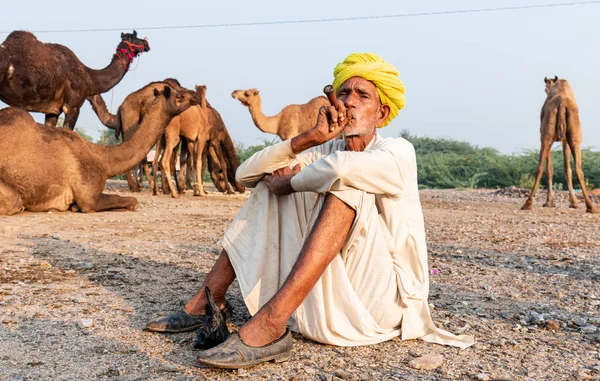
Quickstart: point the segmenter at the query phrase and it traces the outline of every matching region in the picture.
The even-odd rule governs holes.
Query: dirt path
[[[165,196],[153,197],[147,189],[137,196],[141,204],[139,212],[71,213],[28,213],[0,218],[0,380],[67,380],[102,379],[129,380],[175,380],[255,378],[288,380],[377,379],[397,380],[498,379],[522,380],[577,379],[600,379],[600,216],[569,209],[565,197],[557,197],[558,209],[543,209],[539,203],[533,212],[518,211],[523,199],[494,196],[493,191],[422,191],[430,253],[431,293],[434,321],[441,327],[456,333],[464,332],[476,336],[476,346],[463,351],[417,341],[394,340],[369,347],[343,348],[321,345],[294,335],[294,360],[283,364],[267,364],[241,371],[222,371],[196,367],[197,350],[193,350],[194,334],[159,335],[141,330],[147,320],[174,310],[196,290],[220,251],[219,238],[247,196],[224,196],[211,192],[207,198],[195,198],[188,194],[177,200]],[[443,354],[445,363],[437,369],[426,371],[413,370],[407,364],[412,358],[429,353]],[[228,296],[235,308],[232,329],[249,319],[235,282]],[[126,194],[124,182],[110,182],[109,191]]]

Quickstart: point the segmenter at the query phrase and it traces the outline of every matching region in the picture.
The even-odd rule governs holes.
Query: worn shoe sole
[[[200,364],[209,366],[214,368],[229,369],[237,369],[250,367],[258,364],[271,361],[275,363],[280,363],[288,361],[291,357],[292,353],[290,349],[290,351],[283,353],[265,357],[260,359],[252,360],[246,362],[240,363],[234,363],[226,364],[210,362],[211,361],[197,360]]]

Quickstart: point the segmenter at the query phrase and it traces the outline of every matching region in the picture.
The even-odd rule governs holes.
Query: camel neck
[[[111,61],[108,66],[103,69],[98,70],[87,68],[88,73],[92,81],[94,94],[100,94],[106,92],[118,84],[125,75],[129,68],[129,58],[124,55],[120,59],[118,55],[120,53],[115,53],[113,56]]]
[[[139,127],[130,139],[116,146],[109,146],[93,145],[98,154],[102,157],[107,166],[107,172],[109,177],[124,173],[133,168],[145,158],[147,154],[156,143],[173,117],[166,112],[166,100],[161,97],[153,102]]]
[[[267,116],[263,113],[262,108],[262,102],[260,98],[253,104],[249,104],[249,110],[251,114],[253,122],[262,132],[277,134],[278,132],[278,126],[281,113],[275,116]]]

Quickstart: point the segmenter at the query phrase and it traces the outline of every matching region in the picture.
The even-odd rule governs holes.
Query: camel
[[[194,196],[206,196],[202,183],[202,176],[204,172],[204,163],[208,161],[209,170],[214,184],[221,191],[225,191],[229,194],[234,193],[227,184],[230,180],[238,192],[244,192],[245,188],[235,181],[235,171],[240,164],[232,141],[219,114],[214,108],[210,107],[205,99],[206,86],[196,86],[196,90],[204,102],[199,106],[191,108],[173,120],[166,130],[165,135],[164,149],[160,162],[163,176],[169,186],[169,191],[174,198],[179,197],[179,192],[183,191],[185,182],[184,177],[187,166],[192,170]],[[176,188],[171,179],[172,158],[177,146],[182,138],[186,142],[186,146],[182,148],[179,177]],[[158,193],[156,178],[154,184],[154,194]],[[191,157],[191,165],[185,165]],[[155,169],[157,161],[155,156]]]
[[[24,31],[13,31],[0,46],[0,100],[11,106],[19,107],[28,111],[45,113],[45,126],[55,127],[61,113],[65,114],[63,127],[73,131],[79,115],[80,108],[87,97],[106,92],[118,84],[128,71],[133,58],[150,50],[148,41],[137,37],[137,33],[134,29],[133,33],[121,33],[121,39],[109,65],[101,70],[91,69],[84,65],[70,49],[62,45],[40,42],[32,33]]]
[[[578,107],[571,87],[566,79],[559,79],[556,75],[554,79],[544,78],[547,97],[542,107],[540,116],[541,122],[540,128],[541,140],[541,146],[538,166],[535,173],[535,181],[529,197],[521,209],[526,210],[533,210],[534,196],[544,170],[544,165],[547,161],[548,189],[545,207],[554,207],[554,199],[552,185],[553,172],[551,146],[556,141],[560,141],[563,147],[564,163],[564,172],[568,187],[571,208],[577,208],[578,202],[572,186],[572,174],[570,166],[570,157],[572,152],[575,165],[576,174],[584,197],[587,213],[598,213],[592,204],[585,186],[584,174],[582,170],[581,153],[582,132],[579,117]]]
[[[214,160],[208,161],[209,171],[212,177],[217,171],[222,170],[224,175],[224,181],[227,188],[227,194],[233,193],[231,186],[240,193],[245,193],[245,187],[235,180],[235,174],[240,164],[233,140],[231,138],[219,112],[207,102],[209,123],[211,127],[210,134],[210,146],[215,150],[215,157],[208,156]],[[222,192],[226,190],[218,188]],[[220,163],[216,160],[220,158]]]
[[[108,110],[106,104],[100,94],[88,98],[94,111],[105,126],[114,130],[117,137],[122,136],[124,141],[128,140],[137,127],[144,114],[145,105],[151,97],[153,89],[162,85],[167,85],[178,90],[185,90],[178,81],[172,78],[168,78],[163,81],[150,83],[141,89],[127,96],[114,116]],[[228,172],[234,174],[229,176],[229,181],[233,183],[235,188],[243,193],[245,188],[235,181],[235,175],[239,162],[233,143],[225,130],[224,134],[220,132],[219,136],[226,134],[229,142],[224,150],[228,165]],[[225,189],[218,186],[223,182],[223,175],[219,173],[217,166],[210,165],[213,158],[209,158],[209,168],[213,181],[219,190]],[[220,116],[207,102],[209,123],[219,124],[219,129],[225,129],[224,125]],[[141,191],[137,180],[127,171],[127,180],[131,191]],[[144,168],[151,187],[154,191],[156,186],[148,169],[147,163],[144,158]],[[154,169],[158,168],[158,159],[160,155],[160,149],[156,150]],[[170,167],[175,167],[173,162]],[[167,184],[166,180],[163,185]]]
[[[247,90],[234,90],[231,97],[240,101],[243,105],[248,107],[254,123],[261,131],[278,135],[282,140],[286,140],[296,136],[308,129],[315,126],[319,110],[321,106],[329,106],[330,104],[326,97],[321,96],[311,99],[308,103],[299,105],[295,104],[286,106],[281,112],[274,116],[266,116],[262,111],[261,100],[258,89],[251,89]]]
[[[172,92],[170,87],[164,86],[162,90],[154,89],[155,99],[148,105],[148,109],[138,131],[131,139],[116,146],[103,146],[88,142],[71,130],[48,128],[36,123],[27,111],[11,107],[0,110],[0,133],[3,137],[0,141],[0,173],[0,215],[11,215],[24,210],[35,212],[54,210],[61,211],[72,210],[86,213],[116,209],[136,210],[139,202],[134,198],[102,193],[107,179],[130,169],[139,163],[163,132],[172,118],[198,102],[195,92]]]
[[[177,80],[172,78],[168,78],[162,81],[152,82],[140,89],[128,95],[119,107],[115,115],[110,113],[101,95],[98,94],[87,98],[102,124],[111,129],[115,130],[115,134],[117,138],[121,137],[125,141],[129,140],[137,130],[141,121],[144,116],[147,104],[152,101],[154,89],[159,89],[165,85],[170,86],[172,90],[183,91],[187,90],[181,86]],[[137,177],[132,175],[130,171],[126,171],[126,178],[131,191],[136,192],[141,192],[141,186]],[[141,162],[142,164],[151,188],[155,187],[151,176],[145,156]]]
[[[192,165],[190,169],[192,170],[194,196],[206,196],[202,183],[203,166],[202,159],[204,151],[210,136],[207,114],[207,106],[205,97],[206,91],[206,86],[196,86],[196,91],[198,95],[202,100],[200,105],[190,108],[176,118],[174,118],[166,129],[163,153],[160,159],[161,172],[169,187],[172,198],[179,198],[179,193],[173,183],[171,173],[171,161],[175,149],[180,143],[180,137],[185,137],[187,146],[187,150],[192,156]],[[158,193],[157,186],[155,177],[154,182],[154,194]],[[155,156],[155,164],[158,162]],[[158,155],[161,150],[157,150]]]

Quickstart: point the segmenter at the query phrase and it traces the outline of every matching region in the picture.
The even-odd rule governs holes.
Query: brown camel
[[[582,133],[577,104],[572,89],[566,80],[556,77],[552,79],[544,79],[547,96],[541,110],[541,124],[540,128],[541,140],[541,147],[539,157],[539,163],[535,175],[535,181],[529,197],[521,209],[526,210],[533,209],[534,196],[542,175],[545,163],[547,162],[548,189],[545,207],[554,207],[554,199],[552,185],[553,170],[551,146],[556,141],[560,141],[563,147],[564,163],[564,172],[568,187],[570,198],[570,208],[576,208],[578,203],[572,185],[572,174],[570,166],[570,157],[572,152],[575,165],[576,173],[586,205],[586,212],[597,213],[588,195],[585,185],[584,175],[582,170],[581,151]]]
[[[215,151],[216,157],[208,157],[213,159],[211,164],[210,158],[208,162],[209,170],[212,178],[215,171],[222,170],[225,177],[224,179],[227,193],[233,193],[231,187],[241,193],[245,193],[245,187],[236,181],[235,174],[240,164],[238,156],[233,142],[219,112],[207,102],[208,110],[208,119],[211,127],[210,134],[210,145]],[[218,188],[220,191],[224,192],[224,189]],[[220,159],[220,163],[217,162],[216,158]],[[214,166],[215,169],[210,169]]]
[[[296,136],[308,129],[313,127],[316,123],[319,108],[322,106],[329,106],[330,104],[326,97],[321,96],[311,99],[308,103],[299,105],[295,104],[286,106],[281,112],[274,116],[266,116],[262,111],[261,99],[257,89],[251,89],[247,90],[234,90],[231,97],[240,101],[243,105],[248,107],[253,120],[255,124],[261,131],[278,135],[282,140],[286,140]]]
[[[24,110],[10,107],[0,111],[0,133],[3,137],[0,141],[0,173],[0,215],[12,214],[25,210],[37,212],[52,210],[65,211],[69,209],[74,211],[91,212],[115,209],[137,210],[138,203],[135,198],[102,193],[107,179],[130,169],[139,163],[163,132],[172,118],[198,102],[194,92],[172,92],[170,87],[166,86],[161,91],[155,90],[155,99],[149,105],[139,130],[130,140],[115,146],[104,146],[87,142],[75,132],[63,129],[50,129],[36,123],[29,113]]]
[[[45,125],[55,127],[60,113],[66,114],[63,127],[73,130],[79,115],[80,108],[87,97],[106,92],[118,84],[127,72],[133,57],[150,50],[148,42],[137,37],[137,32],[121,34],[121,40],[110,63],[106,68],[99,70],[90,69],[82,63],[70,49],[62,45],[40,42],[31,32],[21,31],[13,31],[0,46],[0,99],[7,104],[27,110],[46,114]]]
[[[148,103],[152,101],[154,89],[159,89],[165,86],[169,86],[172,90],[183,91],[188,90],[180,86],[178,81],[172,78],[168,78],[162,81],[152,82],[140,89],[128,95],[119,107],[115,116],[110,113],[101,95],[95,95],[87,98],[102,124],[107,127],[115,130],[115,136],[120,137],[125,141],[129,140],[137,130],[142,119],[143,119]],[[141,191],[141,186],[138,178],[133,176],[130,171],[127,171],[126,176],[130,190],[137,192]],[[146,176],[150,183],[150,187],[154,189],[154,186],[145,156],[141,162],[143,165]]]

